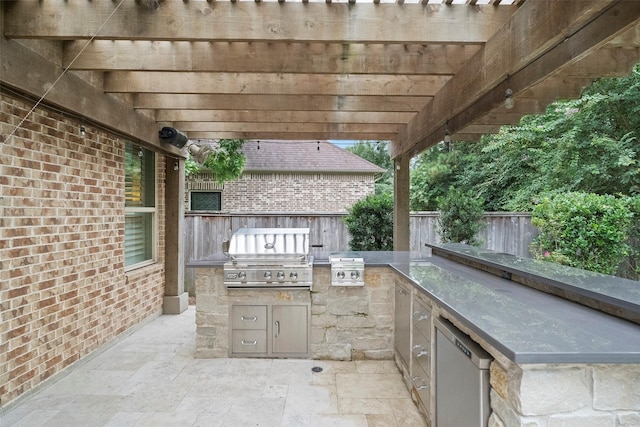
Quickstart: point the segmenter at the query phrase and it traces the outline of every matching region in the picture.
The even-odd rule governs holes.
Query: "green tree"
[[[472,245],[477,245],[480,243],[476,238],[477,233],[486,225],[481,222],[484,212],[483,205],[483,201],[471,192],[463,192],[451,186],[446,195],[438,198],[438,204],[440,208],[440,215],[438,219],[438,223],[439,233],[443,242],[466,243]]]
[[[238,139],[220,139],[212,146],[213,150],[211,155],[207,159],[202,168],[189,157],[186,161],[185,168],[187,176],[193,174],[206,170],[213,172],[215,174],[216,180],[220,183],[233,180],[239,178],[242,174],[246,159],[244,155],[240,150],[244,144],[244,140]]]
[[[373,194],[355,203],[343,219],[351,238],[350,243],[351,250],[372,251],[377,250],[388,251],[393,250],[393,197],[389,194]]]
[[[383,175],[376,182],[376,194],[387,193],[393,194],[393,170],[394,164],[389,154],[387,141],[359,141],[355,144],[346,148],[346,150],[386,170]]]
[[[481,145],[474,142],[458,142],[449,144],[441,143],[421,154],[413,164],[410,179],[410,206],[412,210],[420,211],[429,210],[433,211],[438,210],[438,198],[446,195],[451,186],[462,188],[472,188],[461,179],[466,176],[461,173],[466,170],[472,175],[469,169],[480,170],[483,163],[477,163],[477,159],[480,152]]]
[[[551,104],[544,114],[524,116],[518,125],[502,127],[499,133],[485,136],[478,142],[455,142],[447,149],[436,147],[421,155],[412,172],[411,209],[437,209],[436,197],[443,195],[450,184],[465,191],[471,190],[484,199],[486,210],[529,211],[545,196],[576,191],[600,194],[618,194],[631,195],[640,194],[640,160],[638,151],[640,126],[640,65],[637,65],[629,76],[620,78],[603,78],[593,83],[578,100],[560,101]]]

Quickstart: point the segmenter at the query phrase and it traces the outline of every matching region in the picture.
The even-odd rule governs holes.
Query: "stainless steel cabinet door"
[[[299,353],[304,354],[308,353],[308,306],[304,305],[274,305],[272,308],[272,353]]]
[[[405,366],[409,367],[409,361],[411,357],[410,338],[411,295],[409,291],[405,289],[396,283],[395,290],[395,314],[394,318],[395,322],[395,334],[394,343],[396,348],[404,362]]]

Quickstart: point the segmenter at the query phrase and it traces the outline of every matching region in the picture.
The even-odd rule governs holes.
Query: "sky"
[[[359,141],[357,140],[328,140],[332,143],[343,149],[351,146],[357,143]]]

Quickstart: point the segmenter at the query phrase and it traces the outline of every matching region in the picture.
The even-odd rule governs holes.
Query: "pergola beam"
[[[262,132],[282,135],[291,132],[326,134],[327,133],[338,133],[346,135],[367,133],[396,134],[400,125],[394,124],[367,123],[369,124],[349,123],[262,123],[240,122],[228,122],[224,123],[214,122],[174,122],[173,126],[187,133],[194,132],[207,132],[213,134],[220,132],[250,132],[257,133]]]
[[[417,113],[430,98],[414,96],[373,96],[313,95],[221,94],[162,94],[144,93],[133,95],[133,107],[139,109],[175,110],[173,109],[192,110],[206,109],[245,110],[302,111],[337,111],[410,112]]]
[[[347,95],[422,96],[432,96],[440,90],[451,76],[429,75],[412,75],[408,76],[390,75],[351,75],[339,74],[319,75],[315,74],[229,73],[206,73],[184,72],[176,79],[173,72],[148,72],[125,71],[106,73],[104,87],[105,92],[124,93],[154,93],[209,94],[266,94],[289,95]]]
[[[495,6],[437,5],[407,4],[400,7],[395,4],[352,4],[249,2],[192,2],[164,1],[156,11],[141,7],[134,2],[49,0],[45,2],[31,1],[16,1],[7,5],[5,17],[5,36],[9,38],[29,38],[71,40],[89,39],[126,40],[217,41],[281,41],[292,42],[357,43],[463,44],[484,43],[512,14],[515,6]]]
[[[480,49],[481,45],[428,45],[422,44],[410,45],[358,44],[338,43],[334,44],[318,43],[269,43],[260,41],[248,42],[195,42],[96,40],[87,45],[86,41],[67,41],[63,47],[63,66],[78,70],[117,71],[186,71],[232,73],[236,72],[257,73],[372,74],[402,75],[424,74],[451,75],[458,71],[468,59]]]
[[[338,140],[342,139],[359,140],[391,140],[395,135],[395,133],[390,134],[386,134],[378,132],[370,132],[354,133],[348,134],[348,138],[345,138],[345,134],[339,131],[314,132],[310,132],[295,131],[283,133],[279,132],[271,132],[261,131],[257,132],[249,131],[228,131],[202,132],[192,131],[187,133],[190,139],[241,139],[274,140]]]
[[[242,122],[267,123],[271,122],[290,123],[353,123],[366,124],[370,123],[385,124],[406,124],[416,113],[406,112],[370,112],[366,111],[358,112],[312,111],[244,110],[158,110],[155,117],[158,122]]]

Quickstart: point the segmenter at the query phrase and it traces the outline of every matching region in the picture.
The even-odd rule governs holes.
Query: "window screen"
[[[221,192],[191,192],[191,211],[221,211]]]

